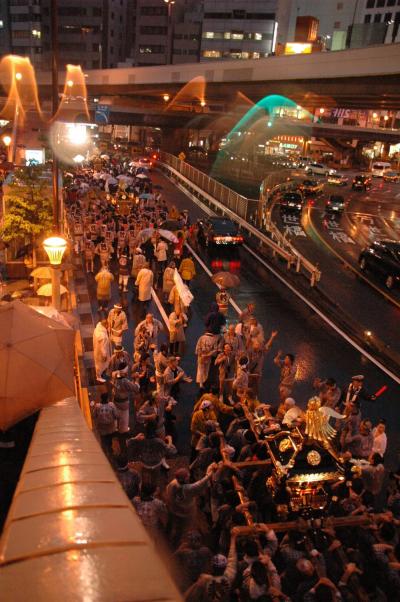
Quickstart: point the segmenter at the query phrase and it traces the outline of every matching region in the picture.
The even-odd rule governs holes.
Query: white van
[[[371,169],[372,177],[383,177],[384,173],[392,169],[391,163],[378,161],[380,162],[373,162],[371,166]]]

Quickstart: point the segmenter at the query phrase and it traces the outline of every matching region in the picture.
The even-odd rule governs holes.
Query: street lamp
[[[12,161],[10,144],[11,146],[12,139],[10,135],[4,135],[2,138],[3,143],[7,149],[7,161],[10,162]]]
[[[172,8],[175,3],[175,0],[164,0],[168,7],[168,47],[166,61],[167,64],[173,64],[173,39],[172,16]]]
[[[163,99],[166,103],[167,102],[170,100],[170,95],[166,93],[166,94],[163,95]]]
[[[44,240],[43,246],[48,256],[51,265],[52,281],[52,304],[55,309],[60,310],[60,272],[59,267],[62,261],[63,256],[67,246],[67,243],[65,239],[59,236],[53,236]]]

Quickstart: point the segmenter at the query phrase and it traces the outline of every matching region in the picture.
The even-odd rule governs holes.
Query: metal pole
[[[52,62],[52,108],[53,116],[56,114],[59,102],[58,93],[58,4],[57,0],[51,0],[51,40]],[[53,196],[53,227],[56,232],[59,232],[59,226],[60,220],[59,209],[58,160],[53,152],[52,184]]]
[[[59,267],[51,266],[51,270],[52,294],[52,304],[55,309],[59,311],[60,309],[60,271]]]

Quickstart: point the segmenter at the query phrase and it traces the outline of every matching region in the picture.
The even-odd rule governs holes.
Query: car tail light
[[[243,242],[243,238],[242,236],[238,236],[234,239],[238,242]]]

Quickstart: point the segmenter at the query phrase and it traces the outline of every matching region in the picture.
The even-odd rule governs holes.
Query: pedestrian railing
[[[271,221],[264,225],[265,233],[249,221],[255,215],[249,216],[249,207],[256,202],[235,192],[170,153],[161,152],[159,162],[160,166],[186,190],[207,206],[213,207],[214,212],[227,216],[238,223],[242,230],[247,231],[249,235],[258,241],[259,246],[268,248],[274,256],[282,258],[287,264],[288,269],[294,268],[297,273],[303,273],[310,278],[311,287],[315,285],[321,277],[321,273],[319,269],[298,252],[295,248]],[[259,208],[257,212],[258,216],[255,221],[261,222],[260,217],[263,206],[262,201],[256,201]]]
[[[100,602],[113,600],[177,602],[182,599],[127,496],[124,492],[94,435],[87,426],[75,398],[69,398],[41,410],[25,462],[0,541],[0,588],[2,600],[91,600]]]

